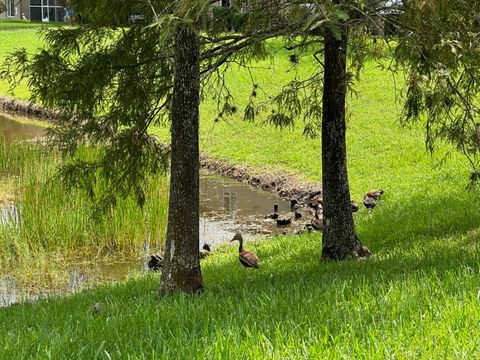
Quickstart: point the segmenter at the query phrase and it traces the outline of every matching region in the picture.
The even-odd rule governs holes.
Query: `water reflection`
[[[11,277],[6,277],[2,279],[0,279],[0,307],[9,306],[9,305],[17,303],[18,299],[17,298],[17,290],[15,282],[13,278]]]
[[[0,115],[0,138],[4,139],[6,142],[10,142],[35,138],[40,137],[44,135],[44,128],[32,125],[20,123]]]
[[[10,224],[17,225],[19,224],[19,211],[15,205],[13,204],[7,204],[0,207],[0,225],[4,225],[5,226]]]

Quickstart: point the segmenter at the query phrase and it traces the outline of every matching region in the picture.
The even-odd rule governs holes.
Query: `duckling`
[[[203,248],[199,250],[200,258],[203,259],[210,255],[211,251],[210,245],[206,243],[204,243]]]
[[[351,202],[352,212],[354,212],[354,213],[358,211],[359,210],[359,206],[358,206],[357,202],[352,200]]]
[[[243,239],[242,235],[237,233],[230,242],[239,241],[239,260],[241,264],[245,267],[252,267],[256,269],[259,269],[260,265],[260,261],[258,257],[255,253],[248,251],[243,248]]]
[[[369,190],[366,194],[365,196],[367,197],[374,198],[376,200],[378,200],[379,199],[382,194],[383,196],[384,191],[380,189],[378,190]]]
[[[163,257],[159,254],[155,254],[151,255],[151,258],[148,264],[149,270],[158,271],[161,269],[163,269],[163,261],[164,261]]]
[[[266,219],[277,219],[278,217],[278,204],[274,204],[274,212],[269,214],[264,217]]]
[[[372,209],[376,206],[376,202],[374,197],[365,196],[364,199],[364,204],[367,209]]]

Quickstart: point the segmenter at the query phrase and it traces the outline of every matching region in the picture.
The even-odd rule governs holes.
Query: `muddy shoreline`
[[[208,170],[235,180],[243,182],[266,191],[272,192],[285,199],[295,199],[300,203],[304,203],[310,201],[310,195],[321,191],[321,183],[309,182],[300,180],[293,175],[281,175],[273,171],[272,172],[255,170],[248,166],[244,165],[236,165],[223,161],[213,159],[202,153],[200,157],[200,161],[201,167]]]
[[[272,192],[284,199],[295,199],[301,203],[307,202],[311,194],[321,192],[321,183],[317,182],[309,182],[300,180],[293,175],[286,175],[271,171],[258,171],[247,165],[236,165],[223,161],[210,158],[203,151],[200,157],[201,167],[218,174],[223,175],[232,179],[243,182],[266,191]],[[58,112],[48,110],[39,105],[26,101],[14,99],[6,96],[0,96],[0,112],[10,115],[40,120],[52,121],[58,116]]]
[[[43,120],[52,121],[58,116],[58,112],[50,111],[46,109],[41,106],[28,101],[20,100],[5,96],[0,95],[0,112],[10,115],[29,118],[39,120]]]

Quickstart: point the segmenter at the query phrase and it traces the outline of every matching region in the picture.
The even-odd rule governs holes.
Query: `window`
[[[63,6],[61,6],[61,1],[57,0],[30,0],[30,16],[32,21],[38,21],[61,22],[64,20],[65,12]]]
[[[16,13],[15,0],[7,0],[6,4],[7,8],[7,16],[10,17],[15,17],[16,15]]]

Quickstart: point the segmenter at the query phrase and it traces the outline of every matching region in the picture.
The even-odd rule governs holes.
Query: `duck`
[[[373,209],[376,205],[376,201],[374,197],[365,196],[364,199],[364,204],[367,209]]]
[[[354,213],[358,211],[359,209],[358,203],[357,202],[352,200],[351,202],[352,212],[354,212]]]
[[[257,255],[254,253],[243,248],[243,238],[241,234],[238,233],[234,235],[234,236],[230,242],[239,241],[239,257],[238,257],[241,264],[245,267],[251,267],[257,269],[261,268],[260,267],[260,261]]]
[[[384,190],[380,189],[376,190],[369,190],[366,194],[365,196],[367,197],[374,198],[376,200],[377,200],[381,197],[380,196],[384,194]]]
[[[310,197],[310,202],[314,204],[317,204],[323,206],[323,197],[322,193],[318,191],[318,192],[313,193]]]
[[[300,210],[295,210],[294,215],[295,220],[297,220],[302,218],[302,214]]]
[[[162,269],[163,269],[163,261],[164,261],[163,257],[159,254],[152,254],[148,264],[149,269],[153,271],[158,271]]]
[[[278,204],[274,204],[274,212],[269,214],[264,217],[266,219],[277,219],[279,215],[278,214]]]
[[[303,206],[298,202],[299,201],[295,199],[291,199],[290,202],[290,207],[292,211],[295,210],[297,210],[301,208]]]
[[[311,220],[311,225],[313,228],[314,229],[318,231],[319,230],[323,230],[323,213],[321,217],[319,214],[319,209],[321,208],[317,205],[316,209],[315,210],[315,214],[313,218]]]
[[[292,218],[286,217],[282,218],[280,218],[276,219],[277,225],[278,226],[286,226],[291,224],[292,220]]]
[[[210,255],[211,251],[211,248],[209,244],[205,243],[204,242],[202,249],[199,250],[200,258],[203,259]]]

